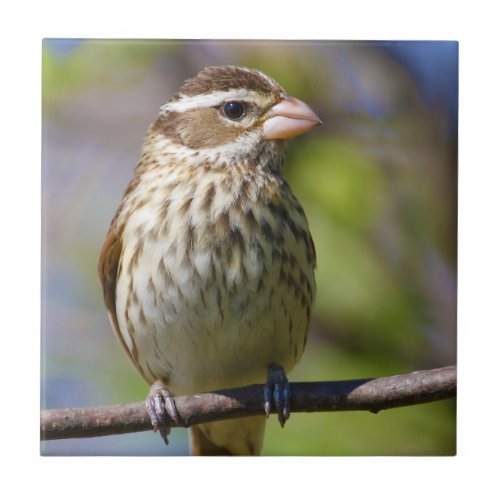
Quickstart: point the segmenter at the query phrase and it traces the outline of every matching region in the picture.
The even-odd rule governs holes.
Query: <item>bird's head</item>
[[[206,67],[196,76],[186,81],[168,103],[161,108],[159,116],[151,128],[148,142],[158,153],[173,154],[192,163],[203,163],[216,167],[257,163],[272,170],[281,168],[284,140],[297,136],[322,122],[306,104],[291,96],[275,81],[260,71],[234,66]]]

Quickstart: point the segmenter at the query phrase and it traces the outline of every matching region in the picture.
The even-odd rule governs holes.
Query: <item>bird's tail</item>
[[[257,417],[249,417],[205,424],[194,426],[190,428],[190,446],[192,455],[214,456],[219,455],[259,455],[262,447],[265,427],[265,417],[259,416]]]

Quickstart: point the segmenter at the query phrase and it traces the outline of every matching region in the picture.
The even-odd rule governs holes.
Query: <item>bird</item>
[[[229,65],[207,67],[186,81],[160,109],[143,142],[142,153],[108,231],[99,259],[98,272],[111,325],[131,362],[151,388],[145,402],[154,428],[168,445],[167,415],[178,422],[174,397],[259,383],[265,385],[262,415],[190,426],[190,443],[192,455],[259,455],[262,448],[266,419],[274,409],[282,427],[290,415],[290,386],[287,376],[304,353],[316,291],[315,279],[316,253],[304,210],[283,174],[287,141],[323,123],[307,104],[288,94],[279,83],[259,70]]]

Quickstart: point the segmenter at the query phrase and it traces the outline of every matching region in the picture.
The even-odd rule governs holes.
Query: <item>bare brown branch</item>
[[[386,409],[436,401],[456,397],[456,366],[430,370],[413,372],[408,374],[380,378],[331,382],[297,383],[291,384],[291,404],[292,412],[344,411],[366,411],[376,412]],[[59,409],[41,411],[41,439],[46,440],[102,436],[150,430],[151,425],[144,402],[89,408]],[[187,427],[195,424],[226,419],[264,414],[263,401],[264,385],[254,385],[245,387],[216,391],[204,394],[175,397],[175,403],[182,423]],[[171,422],[173,428],[175,423]]]

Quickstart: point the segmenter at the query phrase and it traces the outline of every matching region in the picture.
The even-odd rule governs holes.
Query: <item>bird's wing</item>
[[[118,278],[120,271],[120,263],[122,254],[123,238],[123,226],[117,227],[115,217],[109,229],[108,234],[101,251],[99,259],[98,268],[99,278],[103,291],[105,303],[113,329],[121,344],[133,364],[146,380],[147,379],[142,370],[139,364],[137,350],[132,339],[132,347],[129,347],[125,341],[121,332],[117,316],[116,305],[116,289]]]
[[[115,330],[119,330],[116,312],[116,288],[119,264],[122,251],[122,240],[121,236],[116,229],[116,226],[112,223],[101,251],[99,259],[98,268],[99,278],[103,291],[105,303],[111,318],[112,325]]]

